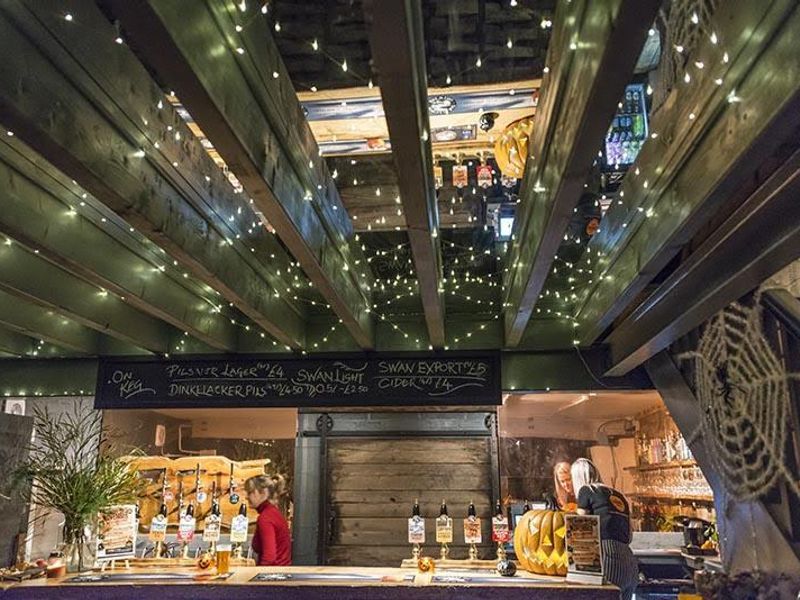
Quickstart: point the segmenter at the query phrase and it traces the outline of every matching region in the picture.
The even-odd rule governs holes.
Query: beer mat
[[[254,582],[289,581],[345,581],[349,580],[368,581],[395,581],[395,579],[388,579],[384,576],[378,575],[370,575],[354,573],[258,573],[249,581]],[[413,581],[413,576],[409,575],[403,575],[401,581]]]
[[[181,580],[193,580],[195,575],[191,573],[184,573],[167,572],[163,573],[110,573],[88,574],[78,575],[64,580],[69,583],[87,583],[110,582],[141,581],[158,581]]]

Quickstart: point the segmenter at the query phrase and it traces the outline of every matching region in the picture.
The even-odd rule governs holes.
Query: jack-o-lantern
[[[495,158],[500,169],[504,175],[521,179],[524,174],[528,153],[529,138],[533,129],[533,116],[520,119],[509,124],[500,135],[495,143]]]
[[[536,574],[566,576],[568,561],[565,540],[566,529],[563,511],[546,509],[530,510],[524,514],[515,528],[514,539],[514,548],[518,561],[523,569]]]

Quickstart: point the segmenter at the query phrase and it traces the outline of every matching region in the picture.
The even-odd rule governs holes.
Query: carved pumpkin
[[[536,574],[566,576],[568,563],[565,540],[566,527],[564,517],[565,513],[557,510],[540,509],[526,512],[517,524],[514,534],[514,547],[517,558],[522,568]]]
[[[528,154],[528,145],[533,126],[533,116],[520,119],[509,124],[500,135],[495,143],[495,158],[502,173],[507,176],[515,177],[519,179],[523,177]]]

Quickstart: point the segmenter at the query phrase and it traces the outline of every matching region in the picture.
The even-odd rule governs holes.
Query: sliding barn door
[[[462,519],[466,516],[468,503],[474,501],[479,516],[483,518],[483,540],[489,542],[491,506],[494,502],[492,482],[496,472],[492,464],[492,439],[485,435],[481,437],[408,437],[330,438],[327,447],[327,545],[324,555],[325,562],[330,565],[399,566],[402,559],[411,556],[411,548],[407,542],[407,523],[415,499],[419,500],[422,515],[426,520],[425,555],[438,557],[438,546],[435,542],[435,522],[442,500],[446,499],[450,515],[454,520],[454,542],[451,546],[451,558],[466,558],[468,550],[464,543]],[[494,553],[490,543],[481,546],[481,557],[489,558]]]
[[[407,540],[407,523],[415,497],[419,499],[422,513],[426,520],[425,555],[438,556],[434,527],[441,500],[446,498],[450,515],[454,520],[454,542],[451,546],[452,558],[466,558],[468,550],[463,540],[463,522],[470,499],[475,503],[478,515],[484,519],[483,543],[478,554],[488,559],[495,555],[489,536],[492,507],[499,494],[496,414],[494,410],[460,411],[438,410],[426,412],[406,411],[348,411],[324,412],[317,409],[300,409],[298,416],[298,436],[296,445],[294,481],[293,564],[300,565],[398,566],[403,559],[412,555]]]

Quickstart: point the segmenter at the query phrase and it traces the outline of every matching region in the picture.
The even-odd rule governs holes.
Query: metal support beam
[[[251,223],[257,218],[245,199],[234,194],[216,166],[174,109],[167,105],[160,90],[124,44],[115,44],[116,31],[94,5],[76,2],[75,12],[81,15],[79,24],[64,21],[63,10],[53,11],[50,3],[35,1],[23,3],[11,0],[0,7],[0,53],[7,57],[0,67],[0,109],[4,125],[49,161],[170,254],[195,277],[209,285],[279,341],[294,348],[303,347],[305,326],[298,308],[288,298],[285,279],[267,267],[272,255],[277,266],[289,261],[274,241],[262,240]],[[244,228],[243,233],[234,233],[228,223]]]
[[[141,350],[135,346],[122,342],[93,330],[51,310],[46,310],[41,307],[0,290],[0,325],[21,334],[46,341],[69,350],[82,354],[96,355],[107,354],[142,354]]]
[[[0,247],[0,289],[12,295],[67,317],[85,326],[148,351],[158,353],[169,353],[171,345],[182,333],[158,320],[139,312],[117,296],[75,277],[23,247],[14,240],[8,238]]]
[[[551,71],[543,79],[542,92],[520,196],[522,203],[508,265],[511,269],[505,278],[506,300],[505,330],[507,346],[516,346],[520,343],[575,208],[581,196],[593,162],[633,71],[647,34],[661,2],[657,0],[578,0],[558,3],[546,64]]]
[[[793,142],[800,123],[800,56],[796,51],[800,26],[800,7],[793,0],[776,0],[753,3],[720,3],[707,28],[717,34],[716,42],[703,35],[687,64],[704,64],[714,68],[692,69],[689,83],[679,82],[653,120],[650,128],[658,138],[647,141],[637,161],[635,171],[626,177],[620,192],[621,203],[614,203],[604,217],[600,231],[591,239],[583,261],[577,265],[593,275],[580,301],[578,318],[581,344],[595,342],[631,304],[645,288],[720,209],[729,207],[741,190],[749,185],[763,164],[786,142]],[[769,237],[769,230],[759,234]]]
[[[769,276],[800,256],[800,150],[780,168],[737,210],[627,318],[617,326],[608,338],[613,363],[606,375],[621,375],[666,348],[678,339],[707,320],[730,303],[758,286]]]
[[[445,309],[441,286],[442,259],[438,236],[439,221],[433,170],[427,102],[427,85],[422,14],[419,0],[367,0],[364,8],[370,18],[370,42],[374,63],[378,73],[382,99],[392,145],[392,149],[417,277],[431,344],[437,349],[445,345],[444,317]]]
[[[38,250],[40,255],[65,270],[98,287],[124,297],[129,305],[151,316],[164,321],[218,350],[235,351],[237,331],[223,315],[214,310],[219,301],[211,295],[200,296],[171,275],[176,269],[165,269],[163,256],[154,254],[155,248],[146,247],[132,234],[103,227],[102,217],[79,205],[84,202],[79,189],[62,174],[41,159],[31,158],[31,151],[22,147],[17,138],[4,136],[0,144],[0,232]]]
[[[214,146],[314,284],[363,349],[374,347],[370,286],[371,276],[358,245],[354,243],[351,224],[302,112],[293,87],[267,23],[254,4],[244,16],[237,3],[195,2],[189,12],[179,3],[156,0],[108,0],[104,2],[121,22],[139,57],[173,88]],[[241,32],[235,29],[244,20],[249,24]]]

